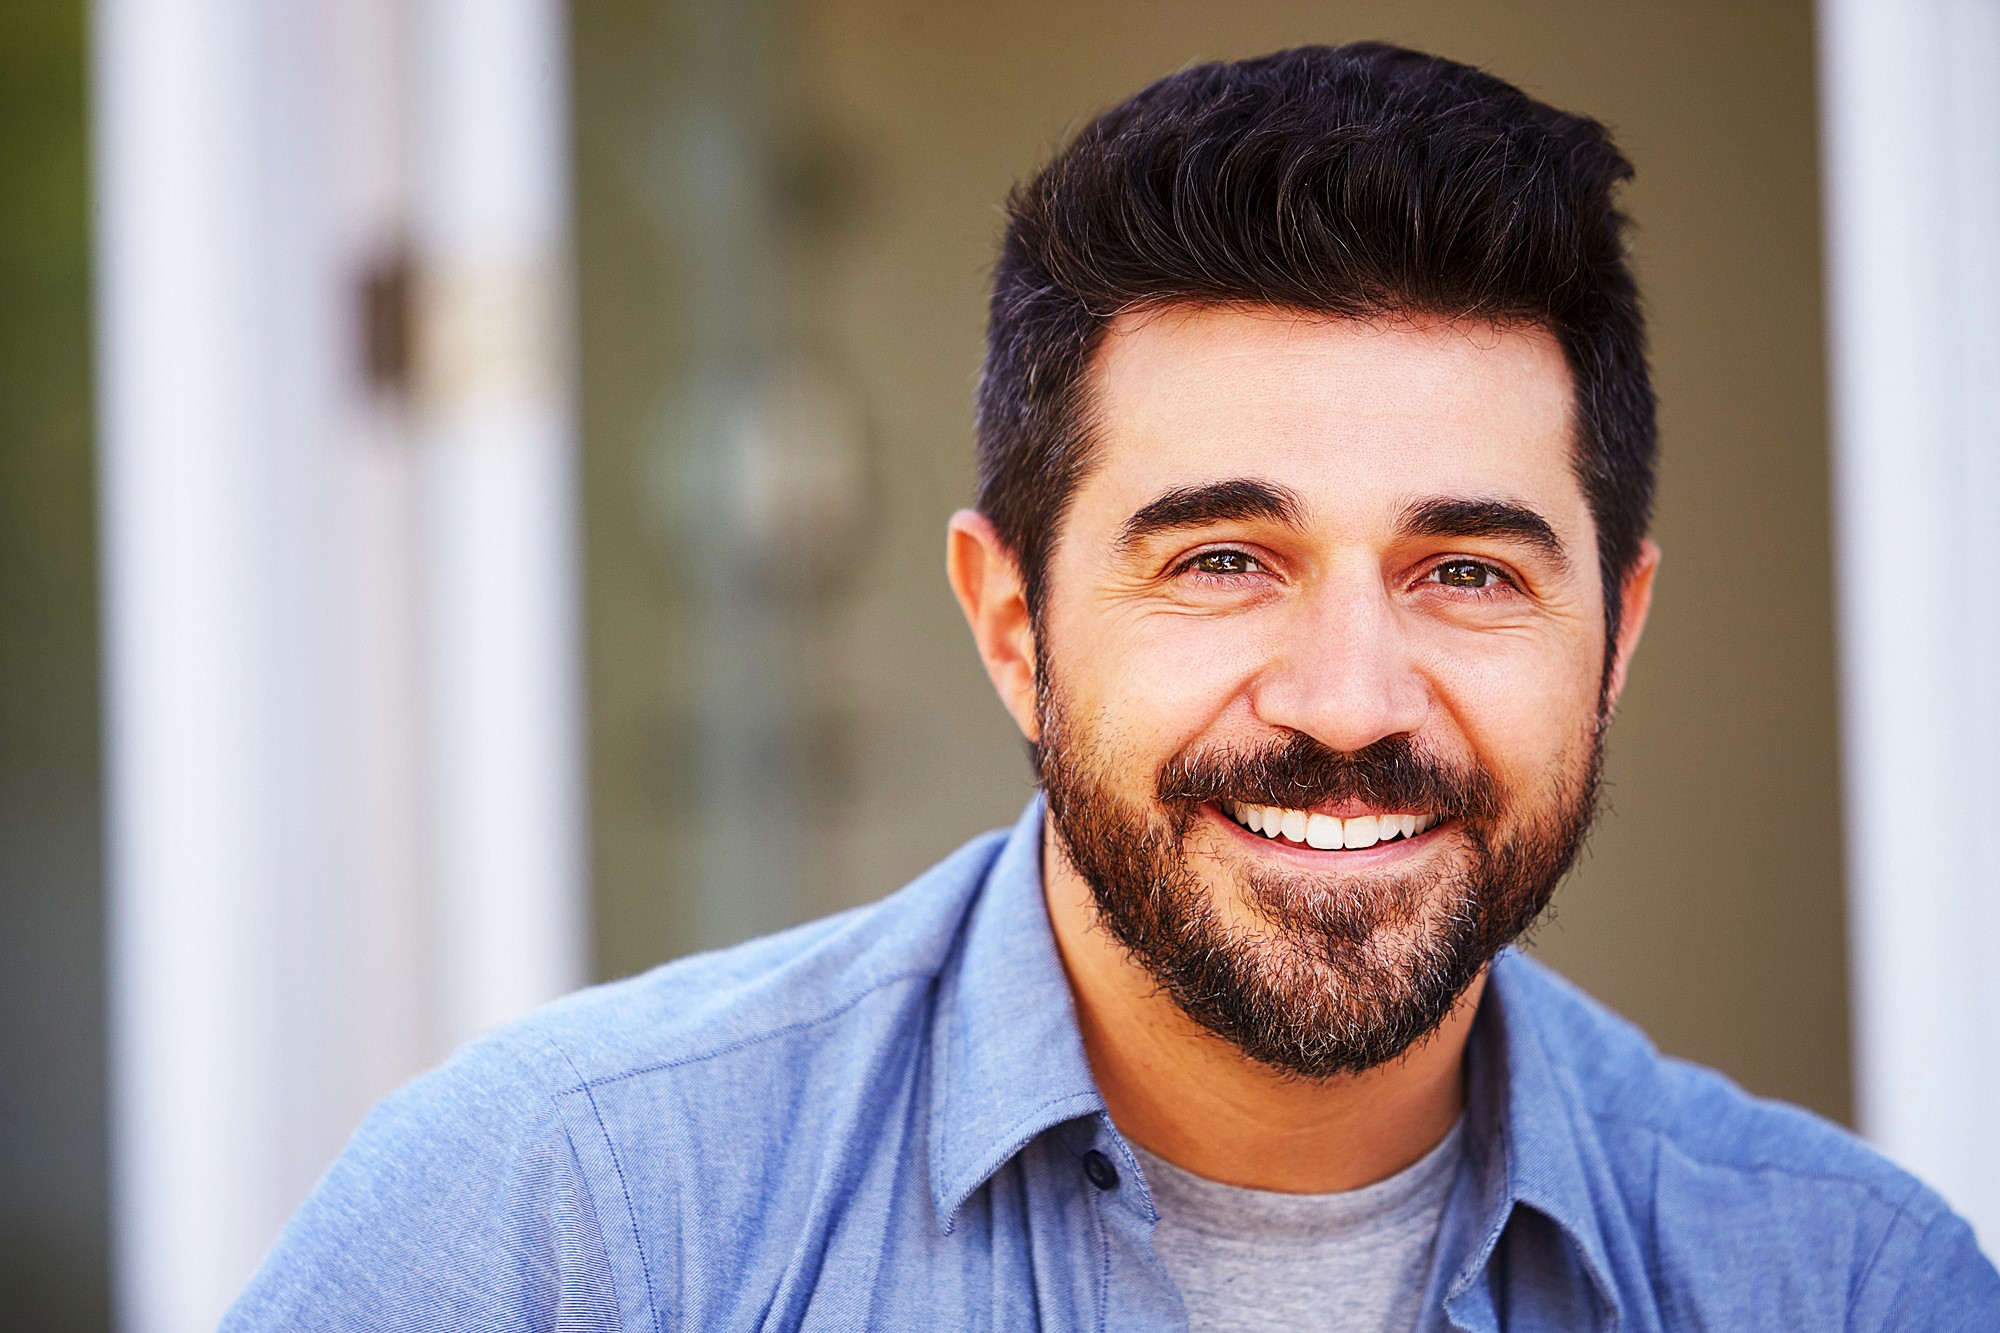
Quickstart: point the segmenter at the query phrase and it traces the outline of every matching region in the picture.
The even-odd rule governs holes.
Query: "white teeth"
[[[1410,839],[1441,823],[1441,814],[1397,814],[1365,815],[1345,820],[1300,810],[1228,801],[1220,803],[1225,813],[1248,829],[1273,839],[1282,836],[1294,843],[1302,843],[1319,850],[1360,849],[1398,838]]]

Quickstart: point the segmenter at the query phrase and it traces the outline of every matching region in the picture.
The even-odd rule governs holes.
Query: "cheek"
[[[1064,630],[1057,625],[1060,660],[1056,674],[1074,709],[1089,718],[1111,743],[1163,760],[1209,731],[1233,705],[1245,699],[1258,667],[1260,649],[1238,628],[1214,621],[1106,616]]]
[[[1510,786],[1532,780],[1564,762],[1578,740],[1594,724],[1599,684],[1599,656],[1567,639],[1524,635],[1496,636],[1452,644],[1453,651],[1427,653],[1427,669],[1439,704],[1482,762]]]

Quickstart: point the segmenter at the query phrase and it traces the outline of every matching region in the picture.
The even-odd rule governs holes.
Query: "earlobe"
[[[989,519],[975,510],[959,510],[949,520],[947,542],[947,574],[990,680],[1022,733],[1030,742],[1040,742],[1035,702],[1036,656],[1032,622],[1018,564]]]
[[[1651,540],[1642,540],[1638,556],[1620,582],[1620,617],[1615,659],[1608,683],[1606,705],[1615,706],[1624,689],[1630,664],[1642,636],[1650,608],[1652,592],[1661,557],[1660,547]]]

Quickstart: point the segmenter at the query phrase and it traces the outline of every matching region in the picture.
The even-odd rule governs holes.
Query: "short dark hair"
[[[1575,466],[1597,527],[1609,638],[1617,633],[1619,581],[1636,559],[1651,516],[1657,431],[1640,304],[1626,257],[1626,220],[1612,197],[1633,169],[1598,121],[1553,109],[1476,67],[1376,42],[1291,49],[1256,59],[1194,66],[1159,81],[1094,120],[1008,200],[1006,233],[994,277],[985,361],[977,396],[978,502],[1021,567],[1031,612],[1042,607],[1047,555],[1070,499],[1090,466],[1087,369],[1105,327],[1122,312],[1153,307],[1259,305],[1343,318],[1425,315],[1544,327],[1560,341],[1574,382]]]

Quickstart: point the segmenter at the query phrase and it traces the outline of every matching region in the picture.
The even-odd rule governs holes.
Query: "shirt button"
[[[1090,1182],[1100,1190],[1109,1191],[1118,1187],[1119,1175],[1111,1160],[1100,1151],[1093,1149],[1084,1154],[1082,1160],[1085,1173]]]

